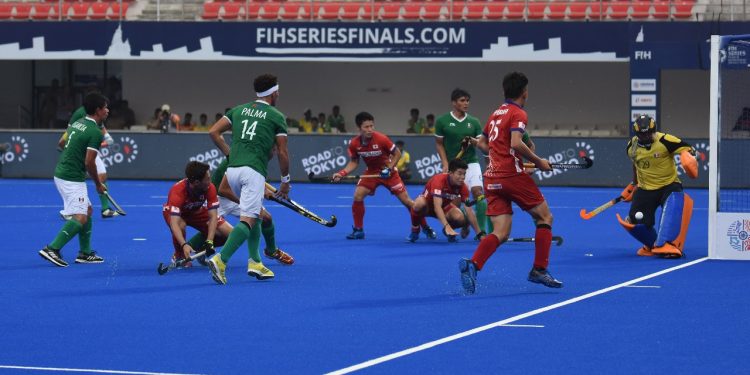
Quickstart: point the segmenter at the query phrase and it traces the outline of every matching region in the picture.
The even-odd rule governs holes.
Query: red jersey
[[[367,172],[375,172],[379,173],[383,168],[387,167],[391,159],[391,155],[397,146],[390,140],[388,136],[378,132],[373,132],[372,137],[367,144],[363,144],[362,136],[356,136],[351,141],[348,149],[349,155],[352,160],[357,160],[361,157],[365,163]]]
[[[444,208],[452,203],[457,198],[464,202],[469,196],[469,188],[465,183],[457,187],[450,184],[449,179],[449,174],[441,173],[434,176],[428,181],[422,194],[426,199],[429,207],[433,207],[433,196],[439,196],[443,199],[442,206]]]
[[[210,183],[206,193],[195,197],[192,196],[187,179],[183,179],[173,185],[168,194],[168,201],[163,206],[163,210],[168,210],[172,216],[184,216],[193,214],[205,207],[209,210],[218,208],[219,204],[216,188]]]
[[[516,131],[524,133],[527,123],[527,115],[524,109],[515,103],[508,101],[502,105],[491,114],[484,128],[483,132],[489,143],[489,153],[490,161],[483,176],[490,177],[508,177],[524,173],[523,162],[520,155],[516,154],[515,150],[511,146],[511,132]]]

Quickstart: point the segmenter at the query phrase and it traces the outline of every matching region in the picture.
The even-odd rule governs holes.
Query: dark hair
[[[431,114],[426,115],[426,119],[433,119],[435,118],[434,114],[430,113]]]
[[[83,105],[87,115],[94,115],[97,109],[105,107],[109,102],[107,98],[103,95],[99,93],[94,92],[89,94],[84,97]]]
[[[462,97],[466,97],[468,101],[471,97],[469,93],[463,89],[457,88],[452,91],[451,96],[451,101],[456,101]]]
[[[207,114],[205,113],[201,113],[199,117],[201,118],[206,117],[207,119]]]
[[[468,169],[468,165],[464,160],[460,159],[454,159],[449,162],[449,173],[451,173],[459,169]]]
[[[374,116],[367,112],[359,112],[355,117],[355,122],[358,127],[362,127],[360,126],[366,121],[374,121]]]
[[[504,77],[503,82],[504,95],[506,99],[516,99],[521,97],[529,82],[527,77],[523,73],[519,72],[511,72]]]
[[[398,146],[403,146],[404,144],[405,143],[401,140],[399,140],[394,143]]]
[[[277,85],[278,81],[277,77],[271,74],[263,74],[254,79],[254,88],[256,92],[263,92]]]
[[[410,114],[415,114],[413,113],[419,114],[419,109],[417,108],[413,108],[410,110]]]
[[[196,161],[190,161],[186,166],[185,171],[185,175],[190,182],[198,181],[202,180],[209,169],[209,165],[208,164]]]

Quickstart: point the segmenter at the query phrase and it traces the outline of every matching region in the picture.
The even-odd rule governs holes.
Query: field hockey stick
[[[583,158],[584,163],[550,163],[550,166],[554,169],[586,169],[590,168],[593,164],[593,160],[587,157]],[[534,163],[524,163],[524,168],[537,168]]]
[[[334,227],[337,223],[337,218],[332,214],[330,220],[324,219],[300,205],[296,202],[290,199],[288,200],[278,198],[272,195],[269,199],[282,205],[290,209],[311,220],[327,227]],[[278,191],[270,184],[266,183],[266,188],[272,192]]]
[[[611,200],[589,212],[584,209],[580,209],[580,217],[585,220],[588,220],[605,210],[609,208],[618,203],[624,199],[621,195],[616,198]]]
[[[192,261],[206,254],[204,250],[193,255],[187,259],[182,258],[171,262],[167,265],[162,264],[164,263],[159,263],[157,270],[159,275],[163,275],[175,268],[179,267],[189,261]]]
[[[507,238],[509,239],[505,242],[535,242],[535,237],[521,237],[519,238]],[[552,236],[552,241],[556,246],[560,246],[563,242],[563,238],[560,236]]]
[[[109,201],[115,209],[115,210],[118,214],[122,216],[126,216],[126,213],[121,207],[113,198],[109,193],[109,192],[105,190],[104,194]]]
[[[333,182],[332,177],[319,176],[315,176],[313,172],[310,172],[308,175],[309,180],[312,182]],[[380,178],[380,174],[375,174],[371,175],[350,175],[342,176],[340,180],[354,180],[362,178]]]
[[[475,199],[462,201],[462,203],[468,207],[473,207],[476,203],[485,199],[485,198],[484,194],[480,195]],[[435,194],[432,196],[450,200],[455,199],[451,196],[449,195],[439,194],[441,195]]]
[[[454,159],[460,159],[468,148],[470,144],[470,140],[469,142],[470,137],[466,136],[461,142],[461,147],[459,151],[456,155]]]

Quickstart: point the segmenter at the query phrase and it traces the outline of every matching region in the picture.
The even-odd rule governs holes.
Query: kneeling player
[[[469,194],[468,186],[464,183],[468,167],[467,163],[460,159],[454,159],[449,162],[448,172],[435,175],[428,181],[422,194],[415,199],[411,217],[412,221],[411,233],[407,239],[411,242],[415,242],[419,238],[420,222],[425,216],[436,217],[443,226],[443,232],[450,242],[455,242],[458,235],[453,228],[461,228],[461,237],[466,238],[469,233],[469,223],[477,234],[477,238],[481,239],[485,234],[478,226],[477,219],[472,209],[466,206],[466,214],[460,209],[462,202],[468,198]]]
[[[618,221],[627,231],[643,245],[636,253],[640,256],[651,256],[656,255],[666,258],[680,258],[683,254],[685,239],[692,214],[693,202],[689,195],[683,192],[682,184],[677,175],[674,155],[680,155],[680,161],[687,175],[692,178],[697,178],[698,174],[697,161],[693,155],[694,151],[690,145],[674,136],[656,131],[656,124],[651,117],[642,114],[633,125],[636,135],[628,142],[627,153],[633,164],[634,174],[634,181],[626,187],[622,194],[624,201],[632,201],[628,217],[624,220],[617,214]],[[655,226],[655,210],[662,205],[662,218],[657,232]]]
[[[192,161],[187,164],[185,171],[186,178],[179,181],[170,189],[167,202],[163,206],[163,216],[167,225],[171,231],[174,250],[173,259],[189,259],[192,252],[206,251],[205,256],[209,256],[215,252],[214,246],[222,246],[233,229],[217,212],[219,205],[216,188],[211,184],[208,164]],[[188,241],[184,240],[187,225],[199,231]],[[192,263],[186,262],[183,267],[190,267]]]
[[[219,207],[218,211],[220,216],[231,215],[240,218],[239,198],[234,194],[224,176],[226,172],[228,164],[228,159],[224,159],[219,165],[212,175],[212,182],[218,192],[219,198]],[[271,215],[265,207],[261,207],[260,215],[261,223],[261,232],[266,244],[263,254],[268,258],[275,259],[284,265],[290,265],[294,263],[293,257],[276,246],[275,239],[275,230],[273,220]],[[266,189],[265,194],[266,199],[274,194]]]

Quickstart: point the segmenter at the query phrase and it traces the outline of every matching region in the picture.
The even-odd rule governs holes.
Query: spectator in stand
[[[154,111],[153,117],[148,121],[147,125],[147,129],[150,130],[159,130],[161,129],[160,116],[161,112],[161,108],[157,107]]]
[[[207,114],[202,112],[199,116],[199,121],[194,128],[194,131],[208,131],[211,125],[207,123]]]
[[[223,116],[223,114],[221,113],[216,113],[215,116],[215,121],[213,122],[216,122],[220,120]]]
[[[413,107],[410,111],[410,117],[408,121],[407,126],[406,132],[414,134],[421,134],[422,129],[425,125],[425,119],[419,117],[419,109]]]
[[[299,129],[301,133],[310,133],[313,131],[312,122],[312,114],[311,109],[308,108],[303,114],[304,116],[303,118],[299,120]]]
[[[404,142],[400,140],[395,142],[397,147],[401,152],[401,156],[399,160],[396,165],[399,174],[403,180],[410,180],[411,176],[410,169],[410,155],[404,148]]]
[[[322,129],[320,129],[318,117],[313,117],[310,119],[311,127],[311,132],[314,133],[322,133]]]
[[[422,129],[421,135],[422,134],[435,134],[435,118],[434,114],[429,113],[426,117],[426,121],[425,125]]]
[[[188,112],[186,112],[183,120],[179,125],[178,130],[181,131],[193,131],[195,127],[195,124],[192,120],[192,113]]]
[[[299,123],[300,122],[295,119],[287,117],[286,122],[287,126],[287,130],[291,132],[295,132],[299,131],[300,127]]]
[[[171,113],[171,107],[167,104],[162,104],[160,112],[158,118],[158,129],[163,133],[174,131],[177,129],[177,125],[179,122],[179,116]]]
[[[332,114],[328,116],[328,124],[331,129],[337,129],[339,133],[346,133],[345,122],[344,118],[340,112],[340,108],[338,105],[334,105],[332,109]]]
[[[329,122],[327,121],[325,113],[319,113],[318,116],[318,133],[331,133],[331,126]]]

